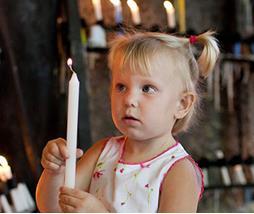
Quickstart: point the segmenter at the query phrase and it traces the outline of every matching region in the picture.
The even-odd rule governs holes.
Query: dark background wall
[[[50,122],[51,116],[55,117],[52,111],[52,97],[54,92],[53,77],[53,70],[57,62],[56,47],[56,23],[57,1],[40,1],[18,0],[16,1],[0,1],[0,46],[1,50],[0,69],[0,86],[1,90],[0,99],[1,117],[0,130],[1,141],[0,144],[0,153],[7,157],[18,179],[27,181],[30,187],[34,189],[34,185],[40,172],[39,158],[43,147],[50,135],[51,127]]]

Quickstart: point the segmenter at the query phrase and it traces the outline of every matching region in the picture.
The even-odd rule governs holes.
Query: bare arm
[[[43,151],[42,159],[42,163],[44,170],[41,176],[37,186],[36,193],[36,200],[38,208],[42,212],[60,212],[61,210],[59,204],[59,189],[64,183],[64,165],[65,161],[68,157],[68,154],[66,146],[66,140],[59,138],[51,141],[50,140]],[[76,187],[87,191],[89,187],[92,174],[93,170],[105,141],[103,140],[98,142],[88,150],[78,162],[77,166]],[[77,150],[77,157],[80,157],[83,153],[79,150]]]
[[[171,170],[167,175],[162,185],[162,190],[160,198],[159,211],[157,212],[185,212],[187,213],[192,212],[196,212],[199,198],[200,188],[197,181],[196,174],[193,164],[187,159],[183,159],[175,164]]]
[[[58,198],[59,188],[63,185],[64,181],[64,172],[58,174],[50,171],[46,169],[45,168],[41,176],[37,185],[36,194],[36,200],[38,208],[40,212],[61,212],[61,210],[58,203]]]
[[[63,138],[58,138],[48,142],[44,148],[42,154],[41,163],[44,169],[42,174],[37,185],[36,192],[36,200],[38,208],[41,212],[61,212],[60,208],[58,204],[58,200],[59,188],[63,185],[64,181],[64,176],[65,162],[68,157],[68,151],[66,146],[66,142]],[[77,157],[80,157],[83,153],[79,148],[77,151]]]

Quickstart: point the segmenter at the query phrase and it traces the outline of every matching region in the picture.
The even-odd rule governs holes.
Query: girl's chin
[[[120,130],[120,132],[125,136],[130,139],[137,141],[143,141],[148,137],[145,137],[143,133],[136,133],[138,132],[127,130],[129,131],[125,130],[121,130],[123,131]]]

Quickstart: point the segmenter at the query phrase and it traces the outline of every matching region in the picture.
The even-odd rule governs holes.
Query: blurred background
[[[187,36],[198,34],[210,29],[216,31],[222,53],[213,73],[202,85],[202,97],[201,110],[196,123],[189,132],[176,136],[204,171],[205,191],[198,208],[198,212],[254,212],[254,88],[254,51],[253,0],[155,0],[78,0],[0,0],[0,211],[5,212],[31,212],[38,211],[34,202],[35,188],[42,169],[40,163],[42,150],[48,140],[59,137],[66,138],[66,130],[68,83],[72,72],[66,64],[68,58],[73,59],[73,68],[77,73],[80,83],[79,123],[78,132],[78,146],[84,150],[100,139],[118,133],[112,124],[109,101],[109,70],[107,64],[108,43],[117,36],[131,30],[167,32]]]

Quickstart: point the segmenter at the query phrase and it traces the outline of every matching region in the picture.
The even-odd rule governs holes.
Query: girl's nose
[[[129,91],[131,92],[127,93],[126,92],[125,99],[125,105],[128,107],[138,107],[139,100],[138,95],[134,92]]]

